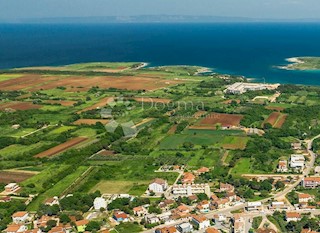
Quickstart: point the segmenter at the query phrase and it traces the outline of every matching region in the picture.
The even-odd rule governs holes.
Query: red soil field
[[[0,104],[0,111],[9,108],[16,110],[23,110],[34,109],[38,109],[42,107],[41,105],[37,105],[30,102],[9,102],[11,103]]]
[[[86,111],[93,110],[99,108],[105,107],[106,105],[112,101],[113,97],[106,97],[102,99],[97,103],[89,107],[83,109],[77,112],[78,114]]]
[[[199,111],[195,113],[194,113],[193,117],[197,119],[203,116],[208,112],[204,111]]]
[[[34,174],[27,172],[20,171],[22,172],[16,171],[0,171],[0,183],[4,183],[7,184],[12,182],[16,182],[18,183],[28,179],[33,176],[34,176]]]
[[[133,98],[129,98],[132,99],[138,102],[153,103],[169,103],[173,100],[170,99],[160,98],[142,97],[137,97]]]
[[[240,125],[240,122],[243,117],[243,115],[230,114],[212,113],[208,115],[198,123],[201,125],[212,125],[221,124],[223,127],[236,126]]]
[[[91,77],[81,76],[49,76],[34,74],[28,74],[18,78],[7,80],[0,82],[0,90],[22,90],[37,91],[41,89],[46,90],[50,89],[54,89],[60,86],[66,87],[67,91],[85,91],[89,90],[92,86],[98,86],[105,89],[112,88],[132,90],[145,90],[149,91],[158,89],[186,82],[181,80],[169,80],[157,77],[150,75],[150,77],[136,76],[120,76],[122,77],[104,76]]]
[[[102,124],[106,124],[110,121],[109,120],[101,119],[80,119],[72,123],[75,125],[79,125],[83,124],[90,125],[94,125],[98,122],[101,122]]]
[[[225,104],[230,104],[233,102],[231,101],[236,101],[239,105],[240,101],[239,99],[235,100],[227,100],[222,102]]]
[[[108,150],[103,150],[101,151],[97,154],[104,156],[111,156],[115,154],[114,151]]]
[[[174,125],[169,129],[168,134],[172,134],[171,135],[175,133],[177,128],[177,124]]]
[[[36,155],[34,157],[38,158],[51,157],[68,149],[78,144],[87,140],[87,138],[81,137],[76,137],[78,138],[74,138],[66,142],[54,147]]]
[[[287,117],[287,115],[282,115],[275,125],[273,126],[276,128],[281,128],[285,122]]]
[[[70,107],[68,106],[72,106],[76,103],[77,103],[76,101],[72,101],[60,100],[49,100],[45,101],[45,103],[54,104],[59,104],[63,106]]]
[[[274,126],[281,114],[282,113],[276,112],[272,112],[274,113],[271,113],[267,119],[266,118],[265,123],[269,123],[273,126]]]

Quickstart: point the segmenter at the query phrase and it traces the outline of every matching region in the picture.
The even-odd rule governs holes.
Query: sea
[[[35,66],[55,66],[86,62],[124,62],[135,61],[148,62],[150,66],[177,65],[192,65],[203,66],[211,68],[216,72],[228,74],[242,75],[257,82],[284,83],[315,85],[320,85],[320,71],[298,71],[280,70],[274,66],[287,64],[286,58],[302,56],[320,56],[320,23],[204,23],[164,24],[160,23],[146,24],[135,24],[71,24],[67,25],[59,24],[0,24],[0,69]]]

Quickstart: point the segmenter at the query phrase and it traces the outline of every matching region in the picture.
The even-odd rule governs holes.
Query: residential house
[[[245,231],[245,224],[244,219],[241,214],[234,214],[233,231],[235,233],[248,233],[246,232]]]
[[[320,177],[305,177],[302,182],[303,187],[306,188],[315,188],[319,186],[320,184]]]
[[[284,202],[272,202],[269,208],[269,209],[274,210],[283,210],[288,208],[287,205],[286,206]]]
[[[298,193],[298,199],[299,203],[308,203],[310,201],[314,201],[314,196],[311,195],[306,193]]]
[[[302,145],[301,142],[294,142],[296,143],[291,143],[291,148],[294,150],[301,150],[302,149]]]
[[[20,190],[20,186],[16,183],[10,183],[6,185],[5,188],[5,192],[9,194],[13,194]]]
[[[13,223],[18,224],[20,224],[28,222],[30,219],[29,213],[25,211],[20,211],[18,212],[17,212],[12,215],[12,219]]]
[[[196,171],[197,175],[200,175],[206,173],[210,171],[210,169],[206,167],[202,167],[200,168]]]
[[[2,232],[9,233],[17,233],[24,232],[24,231],[28,230],[28,227],[24,225],[14,224],[10,225]]]
[[[93,203],[95,211],[96,210],[106,209],[107,207],[107,203],[105,199],[101,197],[96,197],[98,198],[95,198]]]
[[[160,219],[154,214],[148,214],[147,216],[146,214],[144,218],[147,223],[152,224],[160,223]]]
[[[294,221],[296,222],[301,220],[301,214],[296,212],[286,212],[286,220],[287,222]]]
[[[114,219],[118,222],[128,222],[129,220],[128,215],[122,211],[116,210],[115,209],[113,216]]]
[[[220,233],[218,232],[220,231],[213,227],[209,227],[211,228],[207,228],[205,232],[206,233]]]
[[[300,154],[293,154],[292,156],[291,154],[290,161],[290,167],[295,169],[298,170],[303,170],[305,165],[305,159],[304,155]]]
[[[219,191],[222,192],[234,192],[235,189],[233,185],[225,183],[220,183],[220,187]]]
[[[263,207],[261,202],[259,201],[255,202],[248,202],[247,205],[246,209],[249,211],[261,211]]]
[[[214,214],[213,220],[216,224],[219,223],[223,222],[227,222],[227,218],[226,215],[220,214],[216,214],[215,216]]]
[[[5,197],[0,198],[0,203],[6,203],[11,201],[12,200],[11,197],[7,196]]]
[[[88,220],[84,219],[85,220],[80,220],[75,222],[76,227],[78,232],[85,232],[86,227],[89,222]]]
[[[277,173],[278,172],[288,172],[288,168],[287,161],[285,160],[280,160],[278,163]]]
[[[177,230],[181,233],[188,233],[193,232],[193,226],[188,222],[184,222],[186,223],[182,223],[178,225],[177,226]]]
[[[179,233],[177,229],[175,228],[177,227],[172,226],[170,227],[157,228],[155,231],[155,233]]]
[[[142,206],[139,206],[134,208],[133,209],[134,216],[135,215],[140,217],[146,215],[148,212],[148,210]]]
[[[168,186],[168,185],[167,181],[162,179],[157,178],[153,180],[149,185],[149,191],[151,191],[155,193],[162,193],[167,190]]]
[[[43,215],[44,216],[40,216],[42,217],[36,221],[36,222],[38,228],[45,227],[43,228],[47,227],[47,222],[51,220],[53,220],[57,222],[59,222],[59,219],[49,216]]]
[[[215,208],[219,209],[226,208],[228,205],[229,207],[230,202],[228,198],[220,198],[222,199],[218,199],[217,201],[212,202],[212,204]]]
[[[208,212],[210,208],[210,204],[209,201],[205,200],[204,200],[199,203],[198,204],[196,207],[197,210],[203,213]]]
[[[189,172],[185,172],[183,175],[182,183],[187,184],[195,183],[194,182],[195,180],[195,176],[193,174]]]
[[[43,203],[46,205],[51,206],[55,205],[59,205],[59,198],[58,197],[55,197],[51,198],[45,199],[47,200]]]
[[[210,227],[210,220],[205,217],[206,216],[200,215],[193,215],[191,220],[194,225],[200,230]]]
[[[191,196],[195,194],[205,193],[208,196],[212,195],[211,194],[211,192],[209,184],[194,184],[186,183],[184,184],[178,184],[173,186],[172,189],[172,193],[177,196]]]
[[[66,233],[66,229],[65,228],[60,226],[55,226],[57,227],[53,227],[48,233]]]

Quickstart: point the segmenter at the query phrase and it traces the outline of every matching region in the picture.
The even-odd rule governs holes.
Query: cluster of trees
[[[149,204],[150,204],[150,199],[144,198],[136,198],[131,201],[130,198],[117,198],[108,205],[108,210],[114,210],[118,209],[123,211],[129,214],[133,214],[133,208],[144,205]],[[156,212],[158,212],[158,210],[153,207],[152,206],[151,211]]]
[[[101,192],[97,191],[96,192],[88,194],[82,193],[75,193],[60,200],[60,206],[62,211],[76,211],[87,212],[93,204],[94,199],[101,196]]]
[[[12,221],[11,216],[14,213],[18,211],[23,211],[26,209],[26,205],[24,204],[22,200],[18,200],[14,199],[9,202],[5,203],[0,203],[0,231],[4,230],[11,221]]]

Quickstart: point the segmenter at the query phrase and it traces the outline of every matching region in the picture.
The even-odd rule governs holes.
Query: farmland
[[[28,207],[28,210],[37,211],[45,199],[75,192],[90,193],[98,190],[106,194],[126,193],[139,196],[145,192],[151,180],[155,178],[163,178],[173,185],[179,174],[175,172],[158,172],[159,167],[166,165],[184,165],[188,171],[196,170],[204,166],[210,168],[210,172],[195,182],[217,183],[222,180],[232,183],[244,173],[274,173],[279,159],[287,159],[292,152],[290,143],[315,134],[320,128],[319,87],[280,86],[279,90],[233,95],[223,92],[227,85],[236,82],[243,81],[243,77],[233,76],[228,79],[222,79],[219,74],[198,75],[198,71],[202,67],[189,67],[185,66],[145,67],[139,62],[131,63],[90,63],[76,64],[58,67],[36,67],[7,70],[0,75],[0,124],[1,130],[0,147],[0,183],[18,182],[24,195],[37,195]],[[282,92],[275,102],[269,103],[267,99],[260,104],[250,101],[256,96],[272,96],[277,91]],[[135,132],[131,136],[127,132],[128,127]]]

